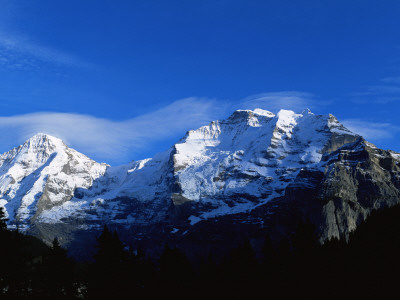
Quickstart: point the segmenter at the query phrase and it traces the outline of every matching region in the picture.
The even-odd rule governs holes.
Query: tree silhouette
[[[8,218],[7,220],[6,215],[4,207],[0,207],[0,232],[5,232],[7,229],[7,224]]]
[[[43,257],[43,262],[40,268],[41,276],[40,275],[41,280],[36,284],[36,291],[37,297],[41,297],[47,299],[71,299],[75,297],[77,293],[75,284],[74,261],[67,256],[67,251],[62,248],[57,238],[54,238],[52,245],[46,256]]]
[[[98,250],[94,257],[95,261],[91,269],[89,281],[89,296],[94,299],[105,298],[115,298],[122,299],[127,297],[125,291],[130,287],[130,261],[129,253],[124,250],[124,245],[120,240],[116,232],[111,233],[107,226],[104,226],[103,230],[97,241],[98,245],[97,246]]]

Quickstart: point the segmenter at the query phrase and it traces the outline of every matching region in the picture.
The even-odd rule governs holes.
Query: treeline
[[[0,299],[150,299],[171,297],[177,299],[266,299],[274,297],[287,298],[345,298],[349,297],[381,298],[395,291],[399,282],[400,264],[400,206],[390,208],[375,212],[351,235],[348,241],[335,239],[320,245],[314,226],[307,223],[300,223],[296,231],[290,236],[275,246],[267,236],[262,252],[264,257],[256,257],[250,242],[246,240],[222,260],[215,261],[211,255],[201,261],[191,262],[182,251],[166,244],[163,252],[157,261],[146,257],[145,253],[127,248],[119,239],[117,233],[109,231],[106,226],[98,239],[97,252],[91,263],[78,263],[68,257],[55,238],[52,247],[47,247],[37,239],[7,230],[3,213],[0,213]]]

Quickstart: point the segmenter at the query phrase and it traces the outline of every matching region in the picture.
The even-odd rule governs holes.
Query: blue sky
[[[259,107],[276,112],[280,107],[297,111],[307,107],[317,114],[332,113],[347,125],[380,147],[400,151],[400,1],[339,0],[267,1],[238,0],[224,1],[164,1],[142,0],[120,1],[0,0],[0,133],[0,153],[17,145],[36,132],[46,132],[62,138],[72,147],[99,161],[107,162],[114,165],[153,156],[157,152],[165,150],[184,135],[186,131],[207,124],[210,120],[226,118],[233,110]]]

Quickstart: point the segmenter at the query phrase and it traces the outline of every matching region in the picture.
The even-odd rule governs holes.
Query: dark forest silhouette
[[[0,209],[0,258],[0,299],[149,299],[163,297],[172,297],[176,299],[266,299],[276,296],[283,298],[299,298],[305,296],[310,298],[365,297],[382,297],[383,294],[395,291],[398,284],[400,243],[400,205],[375,212],[347,239],[333,239],[320,246],[314,225],[307,223],[299,223],[296,231],[286,239],[275,245],[267,236],[262,250],[263,258],[256,257],[249,240],[244,241],[222,260],[216,261],[212,254],[200,261],[191,262],[184,253],[177,248],[166,244],[163,252],[158,259],[149,259],[142,251],[130,249],[121,242],[116,232],[112,232],[105,226],[97,241],[97,251],[92,262],[79,263],[68,257],[67,253],[55,238],[50,248],[34,237],[24,235],[16,231],[7,230],[4,211]]]

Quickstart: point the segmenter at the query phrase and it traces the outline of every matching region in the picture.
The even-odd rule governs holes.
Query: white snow
[[[255,114],[268,117],[274,117],[275,115],[275,114],[269,111],[264,110],[259,108],[255,108],[257,109],[254,109],[253,113],[254,111],[254,115]]]
[[[399,160],[400,160],[400,153],[392,152],[390,152],[391,155],[394,159]]]

